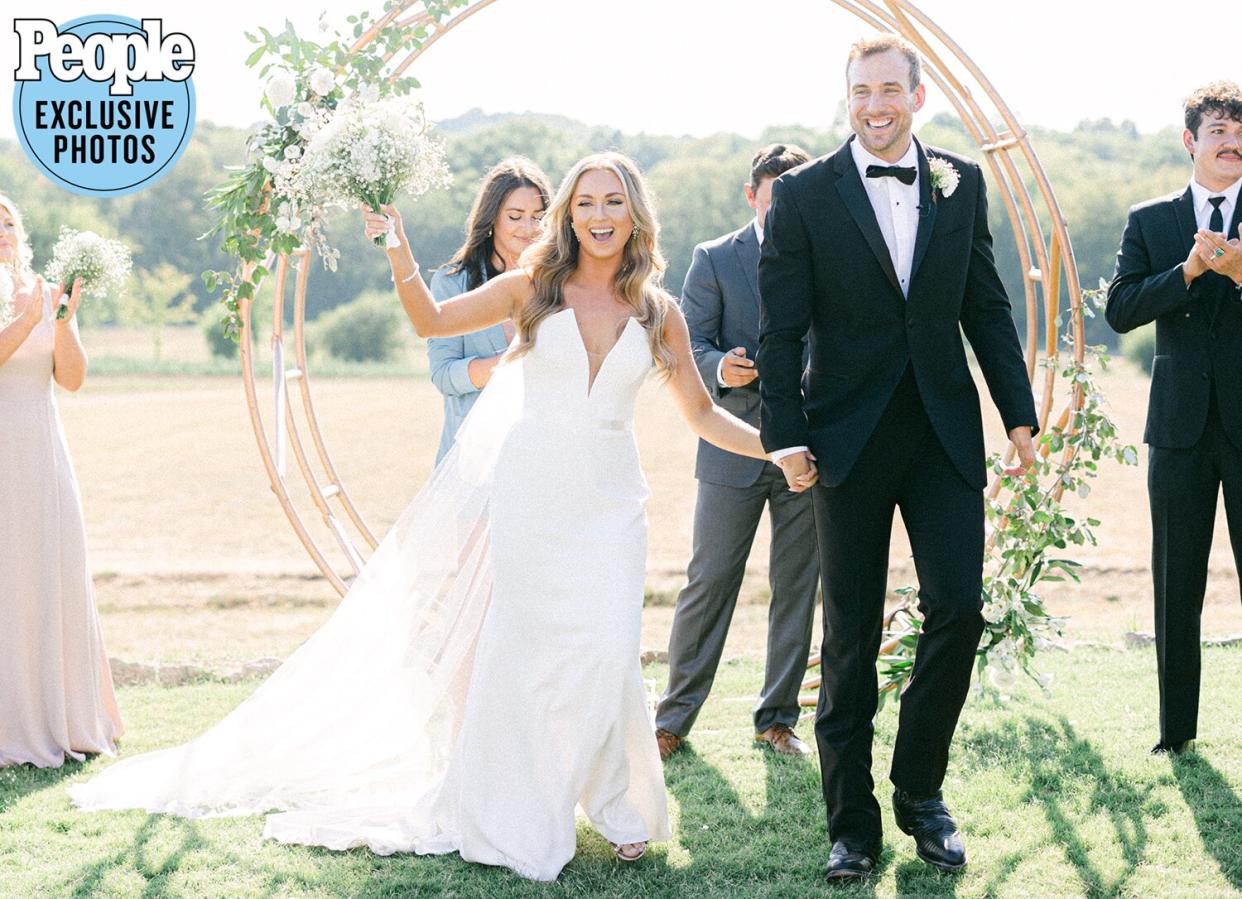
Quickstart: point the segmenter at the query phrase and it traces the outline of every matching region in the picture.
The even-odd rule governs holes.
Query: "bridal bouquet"
[[[129,276],[132,264],[129,251],[122,242],[106,239],[91,231],[79,231],[63,227],[44,276],[51,282],[63,284],[66,291],[71,290],[74,280],[81,279],[80,290],[82,295],[102,298],[121,286]],[[67,298],[62,298],[55,317],[59,320],[64,319],[68,309]]]
[[[301,176],[306,190],[334,203],[345,205],[361,201],[378,213],[381,205],[390,204],[401,190],[417,197],[433,188],[448,185],[450,177],[442,145],[426,136],[420,107],[404,97],[393,96],[370,103],[342,104],[327,124],[316,133],[307,146],[301,166]],[[397,246],[396,234],[391,229],[387,235],[375,238],[377,246]]]

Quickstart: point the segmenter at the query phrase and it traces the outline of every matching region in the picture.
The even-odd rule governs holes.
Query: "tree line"
[[[476,111],[439,124],[455,179],[450,188],[402,205],[412,245],[427,272],[449,258],[460,243],[469,206],[483,174],[497,161],[514,153],[531,157],[554,182],[583,154],[614,148],[633,156],[647,175],[662,223],[661,245],[668,262],[666,285],[679,293],[695,244],[741,226],[751,215],[741,193],[755,149],[774,141],[798,143],[814,156],[832,151],[848,133],[842,109],[830,127],[771,126],[755,139],[727,132],[702,138],[627,133],[548,115],[485,115]],[[130,246],[139,272],[127,301],[98,304],[82,313],[88,323],[146,324],[164,308],[210,315],[215,301],[198,276],[202,271],[228,266],[213,239],[199,240],[212,223],[202,198],[245,153],[246,131],[202,122],[174,171],[145,191],[113,199],[84,198],[63,191],[38,174],[13,141],[0,142],[0,189],[20,205],[41,268],[62,224],[121,238]],[[1071,131],[1031,128],[1032,142],[1047,172],[1069,226],[1082,284],[1089,287],[1110,276],[1128,207],[1138,201],[1184,187],[1190,174],[1178,127],[1141,135],[1130,122],[1085,121]],[[368,291],[391,289],[386,261],[363,239],[356,212],[346,210],[330,219],[332,241],[343,250],[340,271],[328,274],[316,261],[308,294],[308,316],[313,318]],[[1025,319],[1020,267],[1009,219],[992,184],[990,216],[999,270],[1013,300],[1020,327]],[[916,130],[924,142],[979,158],[969,136],[957,118],[942,113]],[[1115,346],[1116,338],[1100,319],[1088,322],[1089,340]]]

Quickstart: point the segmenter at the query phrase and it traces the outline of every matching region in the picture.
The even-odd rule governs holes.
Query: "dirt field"
[[[252,435],[240,379],[111,375],[94,377],[80,394],[58,398],[84,498],[91,556],[111,654],[131,660],[234,659],[286,654],[329,614],[337,599],[296,538],[269,488]],[[375,534],[382,535],[430,472],[441,421],[439,396],[427,379],[356,379],[312,380],[313,397],[326,442],[347,490]],[[1072,554],[1087,565],[1086,584],[1049,591],[1055,610],[1070,615],[1075,637],[1116,640],[1127,630],[1151,630],[1144,448],[1138,469],[1106,465],[1083,511],[1101,519],[1100,546]],[[641,398],[637,432],[651,492],[648,585],[651,599],[643,646],[660,650],[666,643],[672,600],[682,581],[690,544],[695,485],[692,475],[695,443],[662,387],[652,381]],[[1222,513],[1218,521],[1204,631],[1215,636],[1242,633],[1242,605]],[[729,654],[756,654],[763,644],[768,537],[760,529]],[[1120,361],[1102,381],[1126,440],[1140,442],[1148,381]],[[149,345],[141,335],[102,331],[89,347],[95,354],[142,353]],[[343,557],[301,488],[296,502],[312,535],[341,571]],[[895,587],[912,580],[908,546],[898,518],[890,556]],[[194,353],[201,338],[187,330],[165,337],[165,357]],[[989,440],[1003,440],[999,423],[986,402]],[[286,479],[299,489],[302,481],[291,455]],[[261,389],[260,405],[270,421],[270,389]]]

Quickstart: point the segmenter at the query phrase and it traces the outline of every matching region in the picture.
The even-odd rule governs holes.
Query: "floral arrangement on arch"
[[[379,19],[365,11],[347,18],[346,30],[335,29],[321,16],[316,41],[300,38],[290,23],[278,34],[263,28],[245,37],[258,46],[245,62],[267,80],[261,105],[269,118],[249,137],[246,162],[207,195],[208,204],[219,213],[215,224],[204,236],[221,235],[223,250],[237,262],[232,271],[208,270],[202,275],[209,290],[223,290],[225,333],[236,340],[240,333],[239,301],[252,298],[277,256],[313,246],[329,270],[336,270],[341,253],[330,242],[325,222],[329,209],[359,201],[374,207],[391,201],[400,190],[416,197],[451,180],[440,143],[428,135],[420,104],[409,95],[419,84],[411,77],[388,77],[387,66],[396,51],[416,49],[430,36],[426,25],[405,26],[390,14],[406,4],[387,0]],[[469,0],[424,0],[422,7],[434,21],[441,22]],[[365,47],[355,52],[356,43],[368,32],[374,32]]]

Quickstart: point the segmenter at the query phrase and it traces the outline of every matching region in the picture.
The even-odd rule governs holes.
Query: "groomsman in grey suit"
[[[792,731],[799,717],[798,691],[806,668],[812,632],[818,576],[817,548],[810,492],[791,493],[780,469],[770,462],[739,456],[700,440],[695,475],[699,482],[687,584],[678,596],[670,639],[668,687],[657,708],[656,735],[662,759],[668,759],[690,731],[713,683],[745,571],[745,565],[765,506],[769,507],[772,530],[769,574],[771,589],[765,681],[754,712],[755,737],[780,754],[802,756],[811,751]],[[743,190],[756,218],[737,231],[697,246],[683,289],[682,303],[696,361],[706,386],[720,405],[756,427],[760,423],[759,373],[754,364],[761,321],[757,276],[762,230],[775,178],[810,159],[807,153],[794,145],[774,144],[760,150],[752,161],[751,178]]]

